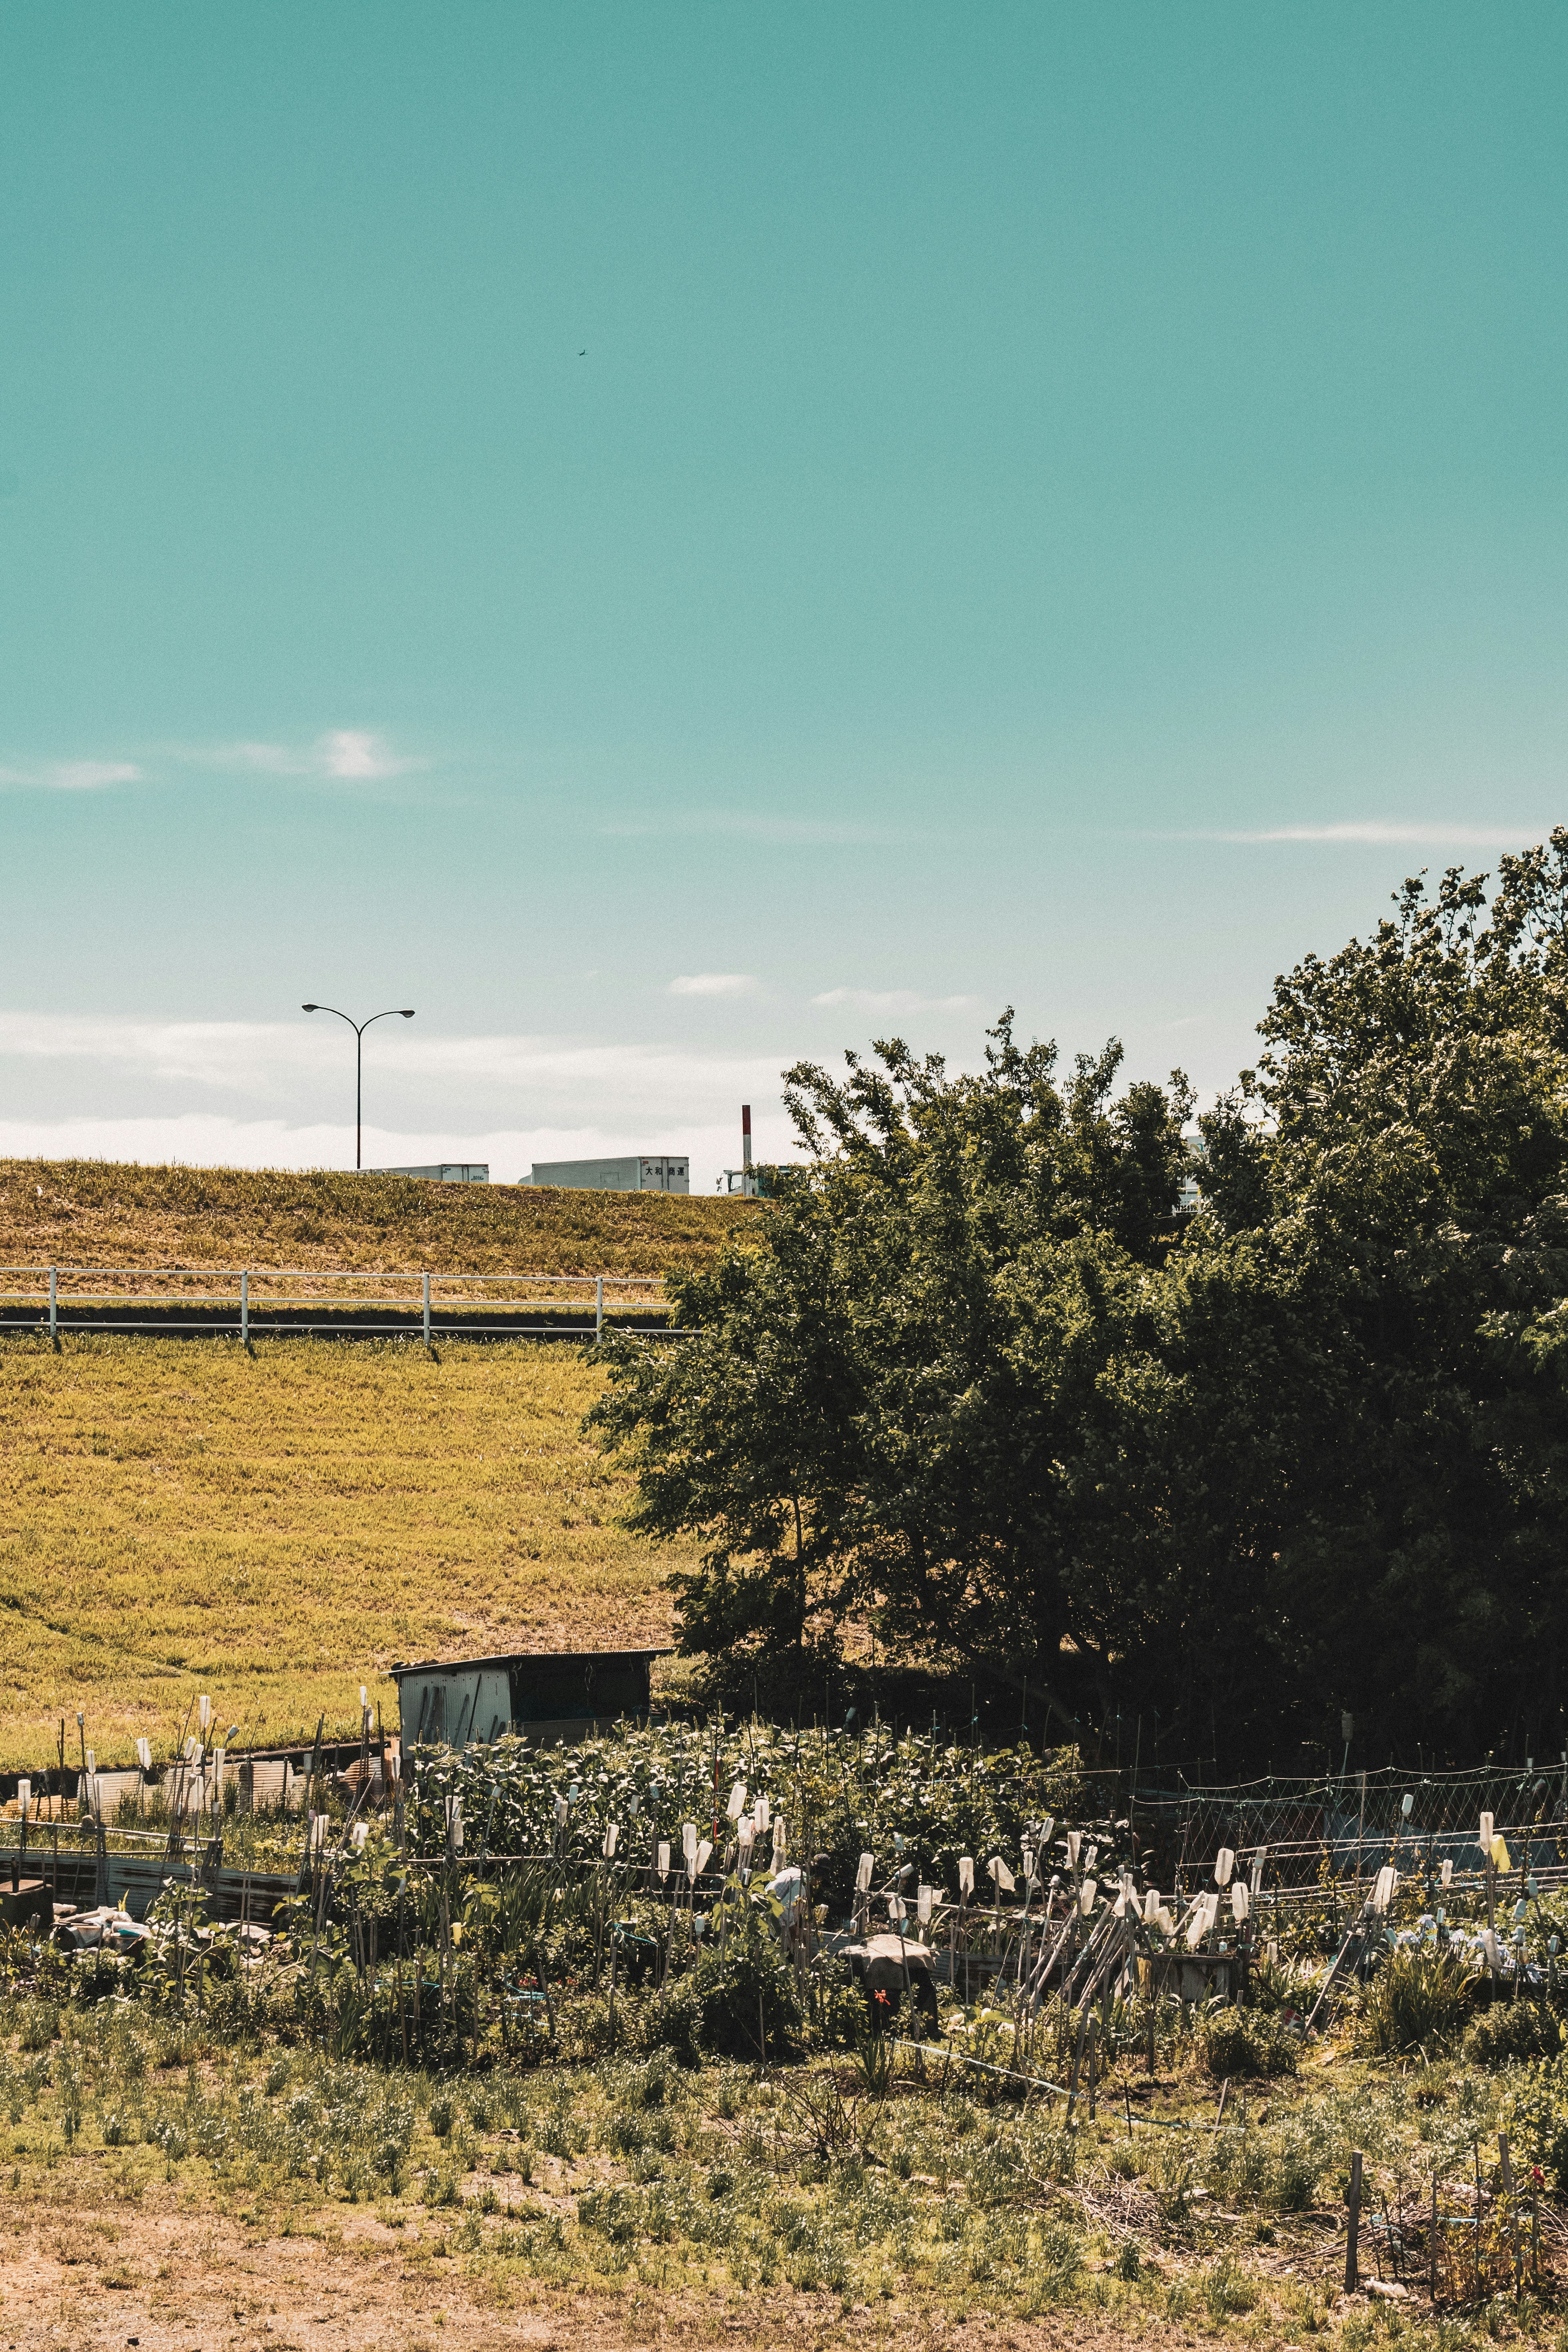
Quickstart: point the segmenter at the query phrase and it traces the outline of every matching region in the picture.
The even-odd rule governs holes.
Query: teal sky
[[[683,1146],[710,1183],[750,1097],[764,1149],[779,1146],[778,1068],[894,1029],[964,1061],[1001,1004],[1069,1052],[1122,1035],[1131,1070],[1222,1084],[1243,1060],[1275,971],[1373,923],[1402,874],[1531,840],[1563,814],[1568,18],[1560,6],[433,6],[95,7],[52,0],[0,17],[0,810],[10,883],[0,997],[0,1149],[310,1162],[352,1158],[352,1040],[298,1004],[419,1008],[367,1044],[368,1158],[489,1155],[502,1177],[558,1151]]]

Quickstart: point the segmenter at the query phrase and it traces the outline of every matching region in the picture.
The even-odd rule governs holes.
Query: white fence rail
[[[598,1337],[617,1325],[663,1331],[664,1277],[620,1274],[562,1275],[252,1267],[92,1267],[56,1265],[0,1267],[0,1331],[46,1332],[54,1343],[62,1330],[184,1332],[236,1337],[247,1344],[254,1332],[329,1331],[340,1337],[419,1333],[426,1346],[437,1336]]]

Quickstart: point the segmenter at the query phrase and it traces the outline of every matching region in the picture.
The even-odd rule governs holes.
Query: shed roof
[[[671,1653],[668,1645],[614,1650],[576,1650],[556,1653],[525,1652],[393,1664],[387,1670],[395,1679],[409,1674],[482,1668],[500,1668],[527,1664],[538,1665],[574,1665],[589,1662],[623,1663],[648,1661]]]

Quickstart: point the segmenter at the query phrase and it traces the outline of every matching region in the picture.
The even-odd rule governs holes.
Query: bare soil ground
[[[790,2352],[845,2343],[907,2347],[909,2352],[1034,2352],[1046,2347],[1102,2352],[1132,2339],[1074,2315],[1038,2323],[898,2314],[896,2306],[844,2311],[837,2296],[793,2293],[703,2300],[633,2289],[621,2298],[587,2297],[529,2280],[468,2279],[456,2261],[432,2252],[445,2233],[430,2226],[391,2229],[368,2211],[320,2234],[260,2235],[237,2220],[180,2211],[64,2210],[0,2198],[0,2352],[68,2346],[75,2352],[321,2352],[344,2345],[367,2352],[493,2352],[522,2345],[548,2352],[618,2352],[624,2347],[736,2344]],[[1195,2344],[1197,2334],[1163,2324],[1162,2345]]]

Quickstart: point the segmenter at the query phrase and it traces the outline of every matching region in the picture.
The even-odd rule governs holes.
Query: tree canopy
[[[1568,1438],[1568,832],[1482,876],[1407,880],[1376,933],[1281,977],[1263,1019],[1258,1062],[1197,1122],[1186,1080],[1119,1087],[1119,1046],[1061,1069],[1053,1045],[1020,1045],[1005,1013],[974,1074],[888,1040],[838,1077],[805,1063],[786,1073],[786,1100],[807,1159],[720,1260],[674,1284],[684,1339],[665,1349],[614,1339],[594,1425],[637,1469],[635,1524],[655,1537],[699,1536],[700,1563],[678,1581],[685,1647],[777,1652],[870,1621],[889,1645],[999,1678],[1076,1728],[1139,1715],[1164,1754],[1295,1761],[1335,1736],[1342,1708],[1388,1748],[1472,1751],[1555,1723],[1568,1613],[1562,1531]],[[1183,1181],[1197,1174],[1197,1211],[1182,1213]]]

